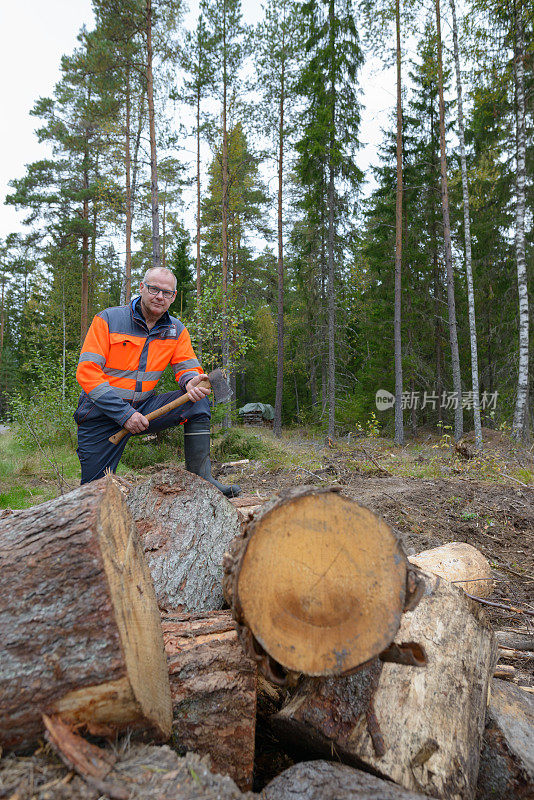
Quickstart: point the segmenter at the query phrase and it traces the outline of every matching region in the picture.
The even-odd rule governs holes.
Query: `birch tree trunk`
[[[284,281],[282,205],[283,171],[284,121],[285,65],[285,27],[283,24],[282,33],[282,57],[280,91],[279,136],[279,160],[278,183],[278,300],[277,327],[277,367],[276,388],[273,432],[276,437],[281,437],[281,424],[283,388],[284,351]],[[284,24],[285,22],[285,4],[284,6]]]
[[[453,25],[453,41],[457,88],[458,118],[458,127],[462,181],[466,270],[468,293],[468,304],[470,337],[472,382],[474,425],[476,447],[482,448],[482,438],[479,391],[478,357],[472,265],[469,197],[467,178],[467,174],[463,109],[462,84],[460,67],[455,0],[450,0]]]
[[[151,205],[152,227],[152,268],[161,268],[161,252],[159,226],[158,185],[155,122],[155,117],[153,83],[152,63],[153,59],[152,42],[152,0],[146,0],[147,25],[146,29],[147,45],[147,94],[149,117],[150,154],[151,177]]]
[[[525,198],[526,164],[525,105],[524,52],[523,6],[521,0],[514,5],[515,39],[514,75],[516,86],[516,230],[515,240],[519,304],[519,361],[517,395],[512,429],[513,437],[520,440],[528,437],[528,417],[527,413],[528,401],[529,323],[529,310],[525,253]]]
[[[445,116],[443,82],[442,47],[441,36],[440,0],[435,1],[436,16],[438,75],[440,126],[440,138],[441,188],[444,236],[444,248],[447,278],[447,288],[449,319],[449,330],[451,349],[453,387],[456,398],[454,435],[456,440],[460,439],[463,434],[463,424],[461,378],[458,343],[454,288],[454,278],[452,258],[452,252],[448,190],[445,132]]]
[[[402,360],[401,321],[401,299],[402,285],[401,281],[402,261],[402,209],[403,205],[402,140],[401,48],[400,23],[400,0],[396,0],[396,53],[397,75],[397,139],[396,146],[397,168],[396,209],[395,279],[394,337],[395,357],[395,442],[403,445],[404,439],[402,399],[403,383]]]

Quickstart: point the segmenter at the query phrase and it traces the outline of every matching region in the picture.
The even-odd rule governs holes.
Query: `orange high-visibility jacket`
[[[127,306],[108,308],[95,316],[83,344],[76,375],[82,390],[75,418],[79,423],[92,411],[98,410],[122,425],[135,411],[131,404],[145,400],[153,394],[158,381],[166,367],[170,363],[181,388],[185,389],[186,383],[197,374],[202,374],[202,369],[193,350],[189,333],[181,321],[165,313],[149,331],[140,309],[140,298],[136,298]]]

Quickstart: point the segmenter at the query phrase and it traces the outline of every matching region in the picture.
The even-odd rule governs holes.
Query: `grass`
[[[70,445],[57,445],[52,448],[44,447],[42,452],[37,445],[31,447],[27,444],[22,444],[10,430],[0,436],[0,509],[10,508],[19,509],[43,502],[57,496],[59,483],[58,474],[74,488],[79,482],[79,464],[75,453]]]

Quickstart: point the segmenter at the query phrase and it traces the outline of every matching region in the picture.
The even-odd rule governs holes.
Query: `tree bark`
[[[285,82],[285,8],[284,4],[284,19],[282,29],[282,58],[280,88],[279,123],[279,158],[278,181],[278,261],[277,265],[278,281],[277,337],[277,372],[273,432],[276,437],[281,437],[282,429],[283,374],[284,368],[284,271],[283,248],[283,166],[284,144],[284,116]]]
[[[222,584],[222,565],[225,549],[240,530],[237,512],[213,485],[186,470],[168,469],[153,475],[148,481],[133,488],[128,495],[127,502],[140,536],[154,583],[157,600],[161,608],[172,609],[176,612],[200,612],[222,608],[223,603]]]
[[[257,680],[255,662],[245,656],[237,637],[236,626],[227,610],[194,615],[178,615],[171,611],[162,615],[162,625],[169,670],[173,708],[173,739],[179,752],[192,751],[200,755],[207,755],[213,772],[230,776],[242,790],[251,789],[253,778]]]
[[[312,679],[306,679],[287,706],[276,715],[276,728],[279,733],[285,727],[295,740],[297,731],[304,730],[316,753],[334,752],[345,762],[366,767],[412,791],[428,793],[433,797],[462,800],[471,800],[474,795],[489,683],[494,670],[496,649],[490,625],[480,607],[452,585],[429,574],[425,579],[425,593],[418,606],[404,615],[394,642],[422,642],[427,654],[427,666],[417,668],[391,663],[383,664],[373,691],[377,667],[368,665],[351,677],[312,683]]]
[[[505,681],[493,679],[491,686],[491,693],[480,763],[476,800],[525,800],[534,796],[534,749],[532,732],[534,728],[534,697]]]
[[[132,229],[132,207],[131,184],[131,156],[130,151],[131,101],[130,66],[128,63],[126,71],[126,111],[125,134],[125,178],[126,200],[126,220],[125,265],[124,288],[124,301],[127,305],[131,299],[131,251]]]
[[[397,75],[397,136],[396,147],[397,169],[396,204],[396,233],[395,256],[395,300],[394,319],[395,363],[395,442],[403,445],[404,439],[402,400],[403,384],[402,359],[401,318],[401,307],[402,285],[401,279],[402,269],[402,249],[403,185],[403,153],[402,130],[401,38],[400,25],[400,0],[396,0],[395,10],[396,18],[396,53]]]
[[[152,63],[153,59],[152,42],[152,0],[146,0],[146,17],[147,24],[146,28],[147,48],[147,93],[149,121],[150,155],[151,177],[151,207],[152,229],[152,268],[161,268],[161,250],[159,224],[158,187],[155,116]]]
[[[335,51],[335,35],[334,31],[335,19],[334,0],[329,0],[329,29],[330,51],[330,73],[329,77],[330,85],[329,96],[330,132],[328,174],[328,306],[327,312],[328,322],[328,435],[330,439],[335,439],[335,286],[334,254],[335,240],[335,195],[334,172],[335,122],[335,111],[336,95],[335,80],[336,74]]]
[[[102,726],[117,729],[136,724],[152,728],[157,736],[169,737],[171,722],[170,692],[159,617],[154,591],[140,542],[120,491],[110,477],[87,485],[53,501],[15,513],[0,522],[2,590],[0,594],[0,628],[3,644],[0,660],[0,745],[5,748],[28,747],[44,732],[40,713],[57,714],[96,730]]]
[[[529,345],[529,309],[527,275],[525,255],[525,193],[526,171],[525,96],[524,61],[525,55],[523,9],[522,0],[517,0],[514,4],[515,35],[514,72],[516,87],[516,219],[516,233],[515,237],[519,306],[519,356],[517,394],[512,430],[513,436],[520,441],[528,439],[529,422],[528,417]]]
[[[341,764],[320,760],[298,763],[283,772],[267,785],[262,794],[263,800],[324,800],[329,797],[338,800],[423,800],[425,796],[405,790],[400,787],[369,774]]]
[[[482,430],[481,423],[477,341],[472,262],[469,199],[467,173],[463,109],[462,84],[459,55],[455,0],[450,0],[453,25],[453,41],[457,88],[458,118],[458,131],[459,137],[464,219],[464,232],[467,282],[471,356],[471,362],[475,440],[477,448],[482,448]]]
[[[89,287],[89,238],[87,230],[89,223],[89,202],[88,197],[89,183],[87,163],[88,157],[88,152],[84,150],[83,183],[83,190],[84,194],[82,204],[82,216],[84,228],[82,234],[82,263],[81,286],[81,304],[80,327],[80,342],[83,344],[89,326],[88,321]]]
[[[291,491],[267,504],[247,523],[244,533],[234,541],[225,559],[224,593],[236,620],[246,652],[257,658],[266,677],[283,681],[285,670],[314,675],[340,675],[363,663],[379,653],[390,644],[399,626],[406,598],[407,562],[398,542],[386,523],[366,509],[328,489],[318,490],[305,487]]]
[[[445,114],[444,99],[440,8],[440,0],[435,0],[437,41],[438,77],[440,125],[440,153],[441,175],[441,189],[444,235],[444,246],[447,280],[447,291],[449,318],[449,332],[450,336],[453,386],[456,397],[454,437],[458,441],[463,434],[463,418],[461,380],[456,317],[453,267],[448,189],[447,166],[445,132]]]
[[[228,147],[227,124],[227,85],[228,81],[227,70],[227,42],[226,38],[227,30],[226,4],[223,2],[223,85],[222,132],[223,136],[222,149],[222,185],[221,189],[222,239],[222,363],[223,369],[227,369],[229,364],[229,337],[227,311],[228,291],[227,287],[228,265]],[[230,414],[226,413],[223,422],[223,427],[228,428],[231,424]]]

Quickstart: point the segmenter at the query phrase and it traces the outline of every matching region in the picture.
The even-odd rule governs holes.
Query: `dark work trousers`
[[[110,418],[100,412],[92,403],[93,408],[78,423],[78,443],[77,452],[81,466],[81,483],[84,484],[103,477],[106,472],[115,472],[125,447],[132,434],[125,436],[120,443],[116,445],[108,441],[109,437],[121,429],[119,425]],[[194,403],[190,401],[152,421],[144,434],[155,433],[191,420],[210,420],[210,407],[208,399],[205,398]],[[184,394],[181,390],[152,396],[144,401],[132,404],[133,408],[145,416]]]

